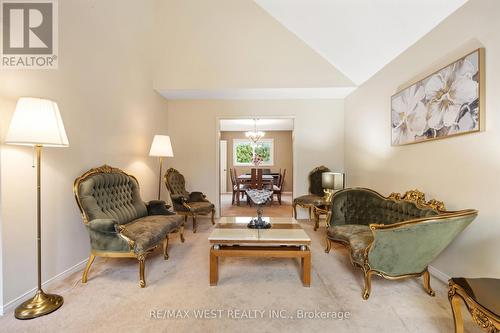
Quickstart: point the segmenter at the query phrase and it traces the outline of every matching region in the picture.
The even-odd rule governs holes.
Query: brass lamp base
[[[45,294],[41,289],[36,292],[34,297],[24,302],[16,308],[15,313],[15,317],[18,319],[33,319],[50,313],[56,310],[63,305],[63,297],[58,295],[52,294]]]
[[[331,203],[331,202],[336,191],[332,189],[324,189],[324,194],[325,192],[324,198],[327,203]]]

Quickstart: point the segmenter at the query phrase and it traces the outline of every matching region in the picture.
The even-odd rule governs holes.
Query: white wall
[[[257,117],[268,117],[291,116],[295,117],[294,126],[294,157],[293,193],[297,196],[307,193],[308,189],[307,177],[310,170],[315,167],[323,164],[336,171],[343,171],[344,167],[344,104],[342,100],[274,100],[270,101],[246,100],[235,101],[207,100],[193,100],[189,101],[168,101],[168,131],[171,137],[175,157],[166,161],[168,166],[173,166],[183,173],[187,180],[187,185],[190,190],[203,191],[213,203],[218,203],[217,192],[219,181],[217,132],[218,134],[218,119],[223,118],[256,116]],[[303,211],[301,216],[305,216]]]
[[[2,216],[2,202],[1,181],[1,151],[0,153],[0,316],[3,315],[4,311],[4,305],[3,307],[4,302],[3,297],[3,242],[2,227],[3,223]]]
[[[43,152],[42,180],[43,230],[43,281],[52,278],[88,257],[89,241],[73,197],[72,188],[74,179],[89,168],[106,163],[122,168],[138,177],[144,200],[155,199],[157,186],[157,161],[147,156],[153,134],[166,132],[166,101],[153,90],[151,60],[153,36],[154,1],[113,0],[97,1],[59,0],[59,70],[0,70],[0,113],[2,141],[19,96],[37,96],[52,99],[58,102],[69,139],[70,148],[46,148]],[[35,172],[32,166],[32,150],[26,147],[1,145],[1,211],[3,260],[3,300],[5,305],[36,286],[35,243]]]
[[[500,276],[500,262],[498,258],[498,242],[500,235],[500,214],[498,207],[500,200],[500,157],[498,146],[500,139],[500,100],[498,94],[500,90],[500,21],[500,2],[496,0],[471,0],[432,31],[359,88],[346,99],[345,110],[345,155],[349,186],[366,186],[386,194],[417,188],[428,194],[428,199],[435,198],[444,201],[449,210],[474,208],[479,210],[479,216],[440,256],[432,265],[440,271],[452,276]],[[390,147],[390,96],[403,86],[457,59],[478,47],[486,47],[486,132],[399,147]]]

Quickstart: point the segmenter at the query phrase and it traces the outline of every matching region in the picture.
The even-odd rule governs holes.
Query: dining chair
[[[230,174],[232,185],[232,205],[234,205],[236,201],[239,206],[240,201],[240,197],[244,199],[245,193],[246,195],[245,190],[248,186],[246,184],[242,184],[238,179],[238,177],[237,172],[235,168],[230,168]]]
[[[283,172],[283,174],[280,173],[278,187],[277,185],[273,185],[273,197],[275,193],[276,195],[280,206],[282,203],[281,199],[283,188],[283,186],[286,174],[286,169],[284,169]]]
[[[263,170],[261,169],[252,168],[251,171],[251,178],[250,187],[253,189],[257,189],[261,190],[263,187]]]

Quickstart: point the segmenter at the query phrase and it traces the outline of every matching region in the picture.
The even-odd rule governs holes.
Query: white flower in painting
[[[464,60],[459,66],[451,66],[432,76],[425,85],[425,93],[429,102],[428,106],[430,111],[428,122],[429,127],[438,130],[445,126],[447,127],[456,125],[457,117],[462,105],[474,101],[478,95],[478,83],[472,79],[474,72],[474,67],[468,60]]]
[[[400,144],[410,142],[414,140],[415,136],[422,136],[427,127],[426,121],[427,110],[422,101],[425,96],[423,87],[421,86],[416,90],[416,86],[412,86],[394,99],[392,103],[392,128],[393,144]]]

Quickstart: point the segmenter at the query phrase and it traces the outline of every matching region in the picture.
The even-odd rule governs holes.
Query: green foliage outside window
[[[270,156],[271,150],[270,143],[263,143],[255,147],[255,154],[260,156],[262,159],[264,163],[270,161]]]
[[[236,147],[236,154],[237,162],[240,163],[250,163],[252,162],[253,154],[253,149],[252,145],[248,143],[249,144],[238,144]]]
[[[271,162],[272,142],[261,142],[256,145],[251,143],[243,142],[240,143],[236,143],[235,151],[236,157],[236,163],[243,164],[252,164],[254,156],[260,156],[265,164]]]

